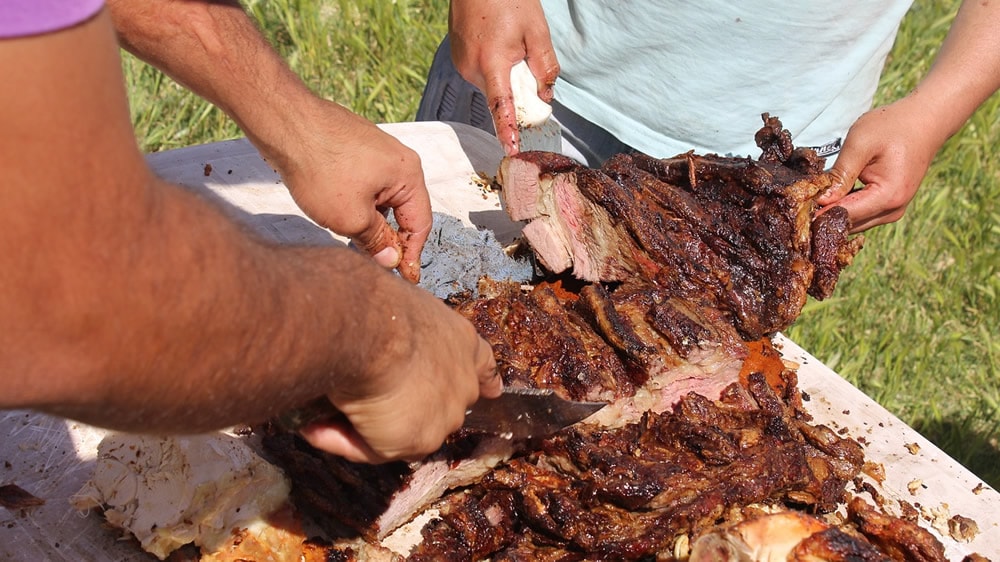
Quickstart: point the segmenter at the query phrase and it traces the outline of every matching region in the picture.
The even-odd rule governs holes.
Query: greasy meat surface
[[[648,414],[636,423],[610,430],[583,425],[544,440],[534,452],[514,459],[489,473],[480,483],[446,500],[440,518],[424,529],[425,540],[410,557],[414,560],[451,559],[534,559],[566,560],[586,559],[633,560],[671,553],[679,536],[694,536],[711,528],[728,513],[750,504],[806,503],[814,512],[831,512],[846,496],[846,484],[859,472],[864,459],[856,442],[828,434],[822,450],[803,426],[808,425],[798,408],[793,390],[780,396],[759,373],[751,375],[748,388],[734,385],[722,400],[714,401],[693,393],[683,398],[670,412]],[[794,389],[793,379],[783,388]]]
[[[812,237],[811,260],[816,269],[808,293],[821,300],[832,295],[841,271],[850,264],[862,245],[863,239],[859,237],[848,239],[847,234],[851,225],[845,208],[835,206],[812,222]]]
[[[295,505],[326,528],[332,536],[359,533],[373,539],[377,537],[377,522],[380,515],[385,512],[391,499],[406,486],[406,480],[411,471],[406,463],[398,462],[375,465],[349,462],[338,456],[323,454],[309,445],[295,433],[270,428],[261,430],[263,445],[273,459],[293,480],[291,497]]]
[[[517,284],[482,281],[477,299],[457,297],[450,303],[476,326],[480,334],[491,344],[505,386],[552,389],[569,399],[612,402],[598,414],[605,425],[620,425],[639,418],[645,411],[664,411],[684,392],[698,391],[711,395],[737,379],[745,350],[738,338],[718,325],[700,327],[698,314],[676,312],[685,319],[675,327],[656,317],[649,301],[637,308],[642,291],[623,291],[617,300],[602,293],[604,315],[633,317],[630,325],[638,347],[618,348],[604,337],[578,295],[545,283],[526,293]],[[529,444],[495,436],[457,433],[436,454],[419,463],[394,462],[381,465],[357,464],[314,449],[297,435],[269,427],[260,428],[263,446],[292,479],[292,500],[334,536],[358,534],[373,540],[379,540],[450,489],[470,484]],[[606,334],[624,333],[625,328],[603,327]],[[677,332],[669,339],[664,339],[663,332]]]
[[[614,156],[600,169],[587,169],[556,153],[531,152],[504,159],[499,173],[506,212],[515,220],[527,220],[523,234],[549,273],[571,270],[576,279],[548,275],[530,288],[483,278],[476,296],[453,294],[446,302],[471,321],[492,347],[501,376],[507,386],[553,389],[566,398],[610,403],[589,420],[544,439],[516,440],[458,432],[439,452],[418,463],[394,463],[377,467],[353,464],[308,448],[299,437],[266,429],[264,444],[291,477],[296,505],[317,519],[329,535],[357,534],[374,543],[418,514],[431,515],[409,560],[521,560],[666,559],[692,539],[761,506],[803,509],[816,514],[832,513],[849,499],[845,486],[857,478],[865,459],[860,444],[810,420],[801,408],[795,377],[766,336],[793,323],[809,294],[825,299],[863,241],[849,238],[850,223],[842,209],[831,209],[814,221],[815,200],[831,183],[814,151],[795,149],[779,121],[766,115],[757,139],[763,153],[756,161],[690,153],[660,160],[639,154]],[[832,527],[801,541],[802,556],[838,550],[863,560],[880,559],[874,543]],[[934,543],[925,536],[900,538],[912,528],[879,520],[859,507],[856,519],[910,547]]]
[[[715,529],[717,524],[766,507],[801,509],[814,514],[832,513],[850,499],[847,486],[858,477],[865,460],[860,444],[824,426],[813,424],[802,408],[795,374],[766,339],[747,346],[742,373],[713,400],[693,391],[663,410],[647,409],[624,425],[579,424],[547,438],[523,444],[430,506],[426,503],[410,506],[415,511],[434,506],[439,512],[420,530],[421,539],[410,552],[397,554],[399,560],[517,560],[672,559],[669,554]],[[850,524],[858,526],[815,530],[797,541],[793,550],[799,556],[824,556],[831,560],[940,560],[940,543],[918,525],[879,513],[865,503],[850,502]],[[329,494],[346,475],[325,476],[338,459],[303,449],[295,461],[315,472],[292,474],[292,481],[311,489],[307,502],[328,502],[328,510],[356,511],[366,495]],[[373,466],[355,465],[361,471],[348,477],[350,486],[379,488],[384,485],[367,480],[378,472]],[[403,478],[401,488],[420,487],[419,480],[429,475],[416,470]],[[780,529],[773,529],[756,544],[766,544]],[[463,461],[453,460],[450,472],[460,472]],[[496,296],[518,294],[498,286]],[[371,542],[380,536],[362,533]],[[279,434],[277,443],[293,437]],[[301,468],[286,462],[287,471]],[[457,451],[461,438],[449,445]]]
[[[863,237],[847,238],[851,226],[843,209],[831,209],[813,223],[816,198],[832,184],[829,175],[823,172],[824,161],[809,149],[795,149],[778,119],[764,114],[764,126],[756,137],[763,154],[756,160],[689,153],[663,160],[640,154],[616,154],[599,169],[589,169],[557,155],[526,153],[506,158],[500,168],[501,194],[512,219],[529,221],[523,233],[542,264],[556,274],[571,268],[573,276],[591,282],[614,282],[644,278],[664,287],[673,297],[721,311],[745,339],[753,340],[786,328],[797,318],[809,294],[820,299],[830,296],[840,272],[861,248]]]
[[[543,285],[524,295],[517,286],[500,291],[491,298],[474,299],[458,305],[456,309],[472,321],[481,335],[491,344],[503,382],[507,386],[552,389],[567,398],[588,401],[609,401],[635,393],[635,379],[641,375],[630,371],[608,343],[598,335],[582,316],[559,300],[552,288]]]
[[[916,523],[902,519],[888,516],[876,509],[861,498],[855,497],[848,504],[849,518],[856,523],[860,532],[867,536],[894,560],[905,560],[911,562],[938,562],[947,560],[942,544]]]

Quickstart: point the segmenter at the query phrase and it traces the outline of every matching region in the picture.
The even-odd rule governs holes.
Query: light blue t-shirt
[[[657,157],[668,157],[693,149],[697,152],[755,156],[760,152],[753,141],[764,111],[780,118],[797,146],[830,147],[833,154],[852,123],[870,108],[882,69],[900,23],[913,0],[817,2],[727,1],[684,2],[673,0],[542,0],[562,71],[555,87],[556,98],[569,109],[600,126],[634,148]]]

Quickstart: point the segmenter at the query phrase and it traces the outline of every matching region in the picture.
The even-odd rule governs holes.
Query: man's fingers
[[[367,463],[382,463],[388,460],[372,450],[361,436],[346,422],[324,423],[312,424],[301,429],[300,434],[311,445],[316,448],[342,457],[352,462]]]
[[[519,151],[519,133],[517,125],[517,118],[510,78],[512,64],[502,68],[492,68],[485,76],[485,93],[487,100],[488,108],[493,118],[496,134],[506,154],[511,156]]]
[[[479,392],[481,397],[490,398],[495,398],[501,395],[503,387],[502,380],[496,367],[495,357],[492,349],[488,343],[483,339],[479,337],[479,345],[476,354],[477,364],[485,365],[485,368],[480,370],[480,385]]]
[[[895,206],[887,208],[884,203],[886,197],[879,192],[885,189],[872,182],[861,189],[850,193],[837,202],[836,206],[844,207],[847,211],[851,221],[851,234],[856,234],[873,227],[897,221],[903,216],[905,207]]]
[[[426,212],[415,214],[419,216],[431,215],[429,199],[425,198],[425,200],[420,202],[415,201],[395,209],[396,219],[400,226],[398,236],[401,246],[401,255],[397,268],[401,276],[413,283],[419,283],[421,270],[421,254],[433,226],[432,221],[423,224],[423,220],[411,220],[411,212],[414,206],[426,204]]]
[[[850,173],[847,168],[841,167],[841,163],[839,159],[833,169],[829,172],[832,178],[832,184],[817,200],[818,204],[824,206],[830,205],[839,201],[850,193],[854,188],[857,178],[857,173]]]
[[[536,77],[538,97],[547,103],[551,103],[554,96],[554,86],[560,70],[559,64],[553,49],[549,48],[545,50],[537,52],[529,52],[525,59],[532,74]],[[548,41],[546,45],[552,45]]]
[[[496,98],[489,98],[489,109],[493,118],[496,135],[506,155],[510,156],[518,153],[520,149],[520,137],[515,108],[512,95],[507,95],[506,97]]]
[[[365,250],[380,265],[389,269],[397,267],[401,260],[403,253],[402,245],[397,234],[381,214],[375,212],[377,216],[369,229],[353,237],[352,241],[359,247]]]

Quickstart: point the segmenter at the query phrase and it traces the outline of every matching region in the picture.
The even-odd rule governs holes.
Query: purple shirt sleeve
[[[104,0],[0,0],[0,38],[12,38],[46,33],[67,28],[85,21],[95,15],[103,7]]]

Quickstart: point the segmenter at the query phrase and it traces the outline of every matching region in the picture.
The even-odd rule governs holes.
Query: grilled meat
[[[616,429],[580,425],[542,441],[534,451],[512,460],[490,472],[480,483],[443,501],[440,517],[425,529],[424,540],[411,555],[412,560],[451,559],[593,559],[640,560],[673,553],[680,537],[695,537],[712,532],[718,520],[740,514],[747,505],[798,505],[819,513],[831,512],[847,498],[846,485],[860,470],[864,459],[856,442],[830,433],[818,441],[794,397],[794,372],[784,370],[785,384],[780,392],[769,386],[763,373],[750,374],[747,387],[736,383],[717,401],[692,393],[682,398],[668,413],[647,413],[638,421]],[[885,560],[873,544],[835,529],[801,546],[802,552],[819,552],[822,547],[851,545],[851,552],[871,555],[863,560]],[[799,536],[796,543],[831,526],[822,524]],[[755,545],[772,540],[767,536],[758,536]],[[469,558],[446,558],[452,552]]]
[[[832,512],[847,499],[846,484],[857,477],[865,458],[859,444],[811,421],[801,409],[794,373],[786,367],[766,336],[793,323],[809,293],[824,299],[861,245],[861,238],[849,239],[846,214],[833,208],[814,221],[815,200],[830,181],[814,151],[795,149],[779,121],[766,115],[757,139],[763,153],[757,160],[689,154],[661,160],[639,154],[615,156],[599,169],[588,169],[559,154],[532,151],[504,159],[500,171],[505,209],[514,220],[528,220],[523,232],[544,267],[553,273],[527,291],[517,284],[482,280],[476,297],[453,294],[447,302],[470,320],[492,347],[505,385],[551,389],[569,399],[609,401],[609,405],[589,420],[543,440],[518,441],[457,433],[439,452],[416,464],[356,465],[309,448],[299,437],[265,428],[264,445],[291,476],[293,499],[331,534],[356,534],[375,542],[431,506],[440,513],[422,529],[422,540],[408,556],[414,560],[557,560],[662,558],[685,537],[693,538],[755,504],[804,507],[816,513]],[[555,276],[566,269],[583,282],[571,283]]]
[[[658,283],[673,297],[720,311],[747,341],[787,328],[797,318],[809,294],[820,300],[831,295],[840,272],[861,248],[863,237],[848,238],[850,224],[844,209],[830,209],[814,222],[815,199],[832,184],[829,175],[822,171],[824,161],[808,149],[792,149],[790,138],[778,119],[764,114],[764,126],[756,137],[763,154],[756,160],[689,153],[665,160],[640,154],[612,156],[599,170],[579,166],[562,156],[543,153],[525,153],[503,159],[499,175],[506,208],[514,220],[528,220],[523,233],[541,263],[555,274],[570,270],[575,277],[592,282],[620,282],[638,277]]]

